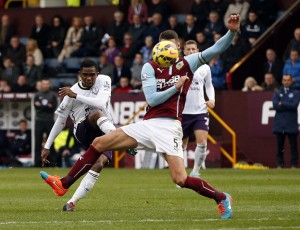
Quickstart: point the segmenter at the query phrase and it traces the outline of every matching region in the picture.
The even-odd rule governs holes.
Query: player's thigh
[[[92,144],[96,149],[100,151],[112,150],[123,150],[137,147],[137,141],[133,138],[127,135],[122,129],[119,128],[107,134],[100,137],[98,137],[94,140]]]
[[[201,144],[203,144],[207,142],[208,131],[204,130],[195,130],[194,133],[195,133],[196,143]]]
[[[169,166],[169,170],[172,178],[175,183],[181,185],[184,183],[187,177],[187,175],[184,164],[184,160],[181,158],[177,156],[167,155],[168,154],[163,154],[163,155]]]

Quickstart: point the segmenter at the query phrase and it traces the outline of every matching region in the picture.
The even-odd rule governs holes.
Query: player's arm
[[[192,54],[184,57],[188,62],[190,66],[192,71],[195,72],[197,68],[201,65],[205,64],[212,60],[212,58],[222,53],[228,48],[240,26],[239,15],[231,15],[228,20],[228,25],[229,31],[223,36],[212,46],[208,48],[202,52]]]
[[[212,83],[211,71],[209,66],[208,65],[204,65],[205,75],[205,89],[208,99],[209,100],[204,103],[211,108],[214,108],[215,106],[215,92],[214,87]]]
[[[143,67],[141,74],[142,84],[143,91],[145,95],[147,103],[152,107],[156,106],[163,103],[176,93],[177,93],[179,89],[183,86],[184,82],[189,79],[187,76],[182,76],[177,83],[173,86],[163,91],[157,92],[157,84],[153,67],[148,63],[146,63]]]
[[[69,97],[65,97],[57,109],[56,112],[58,115],[58,116],[49,134],[46,142],[42,151],[41,156],[42,162],[42,166],[46,165],[44,164],[46,163],[50,163],[47,159],[50,153],[50,149],[55,139],[65,126],[66,122],[70,109],[71,103],[69,99]]]

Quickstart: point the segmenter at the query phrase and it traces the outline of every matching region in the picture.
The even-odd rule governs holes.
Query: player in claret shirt
[[[74,165],[65,177],[59,178],[49,175],[45,172],[41,172],[42,177],[52,188],[56,194],[63,195],[67,192],[69,187],[82,175],[86,173],[103,152],[109,150],[119,150],[138,147],[142,147],[152,149],[161,154],[168,163],[171,177],[175,183],[184,188],[191,189],[204,196],[215,200],[222,219],[228,219],[232,217],[231,196],[228,194],[217,190],[202,179],[188,176],[184,166],[182,146],[182,136],[181,117],[185,102],[185,98],[195,71],[200,66],[208,62],[215,56],[223,52],[230,44],[240,26],[239,15],[231,15],[228,21],[228,25],[229,31],[211,47],[201,52],[184,57],[179,58],[172,66],[163,68],[152,61],[144,64],[141,75],[143,91],[148,105],[144,120],[136,123],[121,127],[103,136],[95,138],[89,149],[85,153]],[[175,44],[178,44],[178,37],[175,31],[170,30],[160,33],[160,41],[165,40],[171,41]],[[45,161],[46,157],[41,159]]]

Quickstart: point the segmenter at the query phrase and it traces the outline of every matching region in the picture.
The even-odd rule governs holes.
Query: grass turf
[[[55,197],[51,189],[39,176],[40,169],[30,168],[0,169],[0,229],[52,229],[56,228],[63,229],[300,229],[300,169],[270,170],[245,170],[223,169],[208,169],[202,172],[202,178],[221,190],[230,193],[233,198],[233,204],[234,218],[230,220],[221,220],[217,211],[217,206],[214,201],[201,196],[190,190],[184,189],[177,189],[171,180],[168,170],[106,169],[101,173],[101,177],[90,194],[76,205],[77,212],[66,213],[61,211],[63,205],[71,196],[81,181],[76,182],[64,197]],[[67,169],[49,168],[45,170],[51,174],[66,175]]]

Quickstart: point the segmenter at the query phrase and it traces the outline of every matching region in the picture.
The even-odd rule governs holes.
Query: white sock
[[[96,182],[100,176],[100,173],[94,172],[96,171],[89,170],[85,177],[82,180],[79,186],[75,192],[72,197],[68,202],[69,203],[71,202],[75,204],[81,199],[85,197],[93,187]]]
[[[116,128],[111,121],[111,120],[106,117],[101,117],[97,120],[97,124],[100,130],[106,134],[116,129]]]
[[[192,172],[194,173],[198,173],[201,168],[202,163],[204,162],[206,157],[206,153],[207,145],[205,144],[197,144],[195,151],[195,155],[194,166]]]

